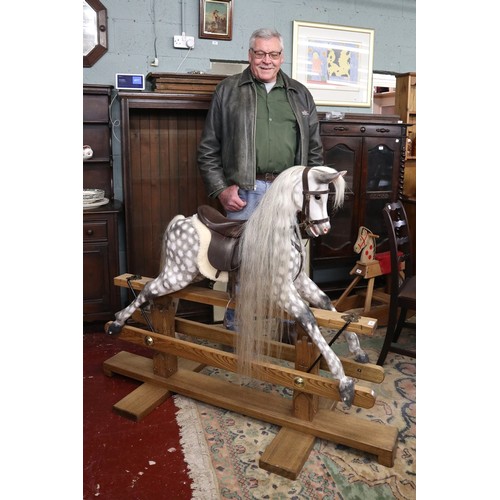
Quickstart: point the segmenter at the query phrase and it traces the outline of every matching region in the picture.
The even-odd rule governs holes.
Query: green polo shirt
[[[257,173],[280,172],[294,165],[297,145],[298,132],[295,116],[287,99],[282,77],[278,74],[278,80],[272,89],[268,94],[263,83],[256,81],[257,95],[256,155],[257,167]]]

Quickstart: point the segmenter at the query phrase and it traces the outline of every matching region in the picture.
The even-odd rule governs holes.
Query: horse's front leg
[[[296,279],[294,284],[301,297],[314,307],[326,310],[336,311],[330,299],[305,273],[301,273]],[[369,363],[369,358],[366,352],[361,348],[358,336],[353,332],[345,331],[344,333],[348,346],[349,350],[354,357],[355,361],[362,363]]]
[[[320,351],[326,362],[328,367],[334,378],[339,379],[339,389],[342,402],[350,407],[354,398],[354,380],[346,376],[341,362],[335,353],[326,342],[317,324],[316,319],[307,305],[301,301],[293,304],[287,312],[299,323]]]
[[[354,356],[355,361],[362,363],[369,363],[369,357],[367,353],[361,348],[358,335],[356,333],[345,330],[344,335],[348,345],[349,350]]]

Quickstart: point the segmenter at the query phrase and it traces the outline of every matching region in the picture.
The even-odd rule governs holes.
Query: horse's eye
[[[321,201],[321,195],[316,194],[315,197],[315,199],[319,201],[320,199]]]

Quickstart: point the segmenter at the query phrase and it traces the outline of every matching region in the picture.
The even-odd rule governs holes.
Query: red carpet
[[[102,369],[103,362],[121,350],[152,357],[149,351],[129,343],[108,337],[101,330],[93,329],[101,333],[84,333],[83,341],[83,499],[133,500],[191,499],[191,484],[179,439],[179,430],[175,416],[177,409],[171,397],[138,423],[113,413],[112,406],[140,385],[137,381],[116,375],[112,377],[105,376]]]

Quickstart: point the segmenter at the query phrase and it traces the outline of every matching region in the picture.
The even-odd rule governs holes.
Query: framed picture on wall
[[[233,11],[233,0],[200,0],[199,33],[200,38],[220,40],[232,40],[232,27],[233,21],[232,17]]]
[[[357,107],[371,107],[373,90],[372,84],[374,35],[374,29],[368,29],[297,21],[293,21],[293,46],[292,77],[306,85],[311,92],[317,105]]]

